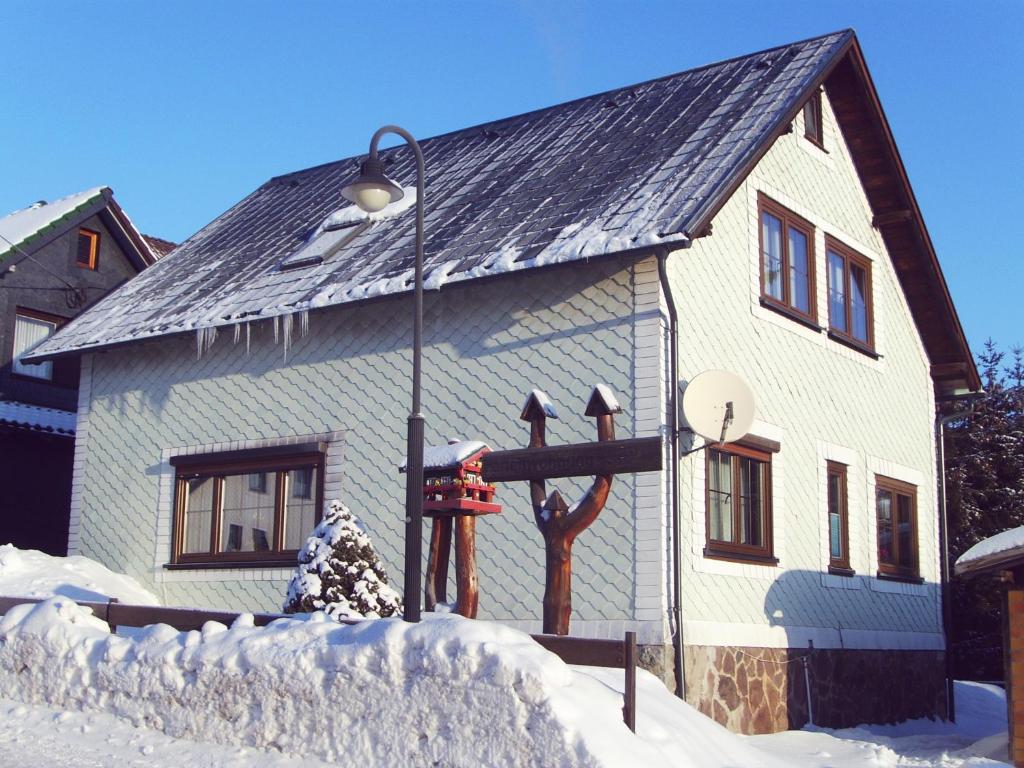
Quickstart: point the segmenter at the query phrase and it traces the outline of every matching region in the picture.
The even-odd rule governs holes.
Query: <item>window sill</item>
[[[704,558],[747,564],[759,565],[773,567],[777,566],[779,561],[776,557],[769,555],[728,551],[717,549],[710,547],[705,547],[703,551]]]
[[[829,154],[829,152],[825,147],[823,141],[818,140],[817,138],[809,134],[805,133],[804,138],[811,144],[819,150],[825,154]]]
[[[196,570],[229,569],[278,568],[294,568],[298,563],[298,552],[285,559],[264,559],[242,560],[198,562],[172,562],[163,564],[163,568],[167,570]]]
[[[812,330],[819,333],[825,329],[817,324],[814,318],[804,315],[793,309],[765,298],[762,295],[759,300],[761,306],[779,314]]]
[[[829,328],[827,334],[830,339],[861,353],[876,360],[880,359],[882,356],[873,349],[862,342],[856,340],[841,334]]]
[[[907,575],[885,573],[878,571],[875,576],[880,580],[912,584],[924,584],[924,580],[921,576],[907,574]]]
[[[829,565],[827,570],[829,574],[844,577],[852,577],[856,575],[856,573],[852,568]]]

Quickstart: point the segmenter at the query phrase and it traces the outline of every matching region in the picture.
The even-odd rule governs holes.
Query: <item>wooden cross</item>
[[[546,447],[545,432],[547,418],[557,418],[557,413],[543,392],[534,390],[527,399],[520,418],[532,425],[529,446],[525,449],[493,452],[483,457],[483,478],[488,482],[503,480],[529,480],[535,523],[545,539],[546,559],[546,581],[543,605],[543,630],[545,634],[568,635],[571,610],[571,550],[575,538],[595,521],[606,504],[614,474],[624,472],[660,471],[662,467],[662,441],[659,437],[615,440],[614,415],[622,410],[607,387],[597,386],[593,390],[584,415],[596,418],[598,442],[554,447]],[[594,474],[594,483],[578,504],[569,507],[556,490],[546,495],[546,479]]]

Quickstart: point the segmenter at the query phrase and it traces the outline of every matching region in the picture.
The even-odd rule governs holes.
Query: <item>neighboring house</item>
[[[80,364],[73,358],[35,365],[23,361],[27,352],[89,306],[156,260],[154,253],[117,204],[109,188],[95,188],[50,202],[42,201],[0,218],[0,457],[0,542],[62,555],[66,553]]]
[[[548,421],[549,444],[595,440],[593,422],[582,415],[592,384],[606,381],[624,406],[618,436],[665,436],[665,472],[616,476],[607,506],[574,547],[573,633],[611,637],[638,630],[647,663],[671,677],[674,639],[685,645],[686,698],[737,731],[767,731],[806,723],[809,691],[815,723],[835,725],[941,713],[944,701],[933,419],[937,400],[979,389],[978,376],[923,222],[853,33],[847,30],[426,140],[426,278],[424,406],[429,444],[457,435],[502,449],[526,445],[529,427],[518,419],[524,396],[535,386],[548,392],[562,418]],[[359,171],[356,157],[269,180],[157,264],[39,347],[37,360],[82,359],[78,459],[69,549],[137,577],[172,604],[273,609],[281,603],[296,552],[325,499],[342,498],[366,524],[396,583],[401,583],[405,422],[409,406],[413,216],[402,200],[371,222],[345,206],[339,191]],[[477,525],[480,616],[539,631],[545,550],[532,519],[527,483],[501,483],[496,497],[505,510]],[[672,463],[670,440],[679,385],[713,367],[741,374],[757,394],[757,421],[744,441],[683,456],[702,443],[683,431],[678,464]],[[401,146],[382,153],[391,175],[407,187],[415,182],[411,153]],[[573,502],[591,482],[580,478],[548,483]]]

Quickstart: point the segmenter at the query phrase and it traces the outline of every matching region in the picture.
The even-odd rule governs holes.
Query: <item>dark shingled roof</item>
[[[695,235],[770,139],[794,113],[854,37],[846,30],[421,141],[427,168],[425,270],[427,286],[681,241]],[[350,238],[323,262],[282,269],[282,262],[302,249],[324,218],[344,205],[339,191],[358,171],[357,157],[273,178],[148,269],[39,346],[33,356],[46,357],[181,332],[276,316],[412,289],[414,217],[410,211],[390,219],[343,230]],[[408,187],[415,183],[412,152],[401,146],[382,152],[391,176]]]

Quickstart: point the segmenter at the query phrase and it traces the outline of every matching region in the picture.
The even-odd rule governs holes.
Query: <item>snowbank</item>
[[[0,596],[21,597],[45,597],[60,595],[79,601],[104,601],[113,597],[124,603],[151,605],[159,604],[159,599],[131,577],[111,571],[97,562],[83,556],[54,557],[35,550],[21,550],[9,544],[0,546]]]
[[[174,737],[268,748],[356,765],[542,766],[708,766],[708,762],[668,761],[664,750],[631,734],[621,721],[621,696],[595,677],[577,673],[519,631],[457,616],[435,616],[415,625],[388,618],[345,627],[318,613],[306,621],[282,619],[264,628],[252,627],[251,617],[241,617],[231,629],[211,622],[200,632],[181,633],[163,624],[150,627],[131,638],[111,635],[106,625],[65,597],[15,607],[0,620],[0,690],[29,704],[43,703],[70,710],[110,712],[135,725],[159,730]],[[731,744],[739,739],[722,731]]]

